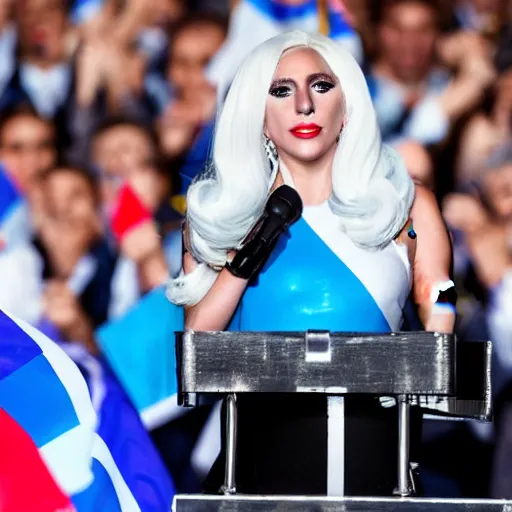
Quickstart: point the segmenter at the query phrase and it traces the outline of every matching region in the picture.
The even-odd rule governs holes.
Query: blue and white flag
[[[232,13],[228,36],[223,46],[213,59],[208,70],[208,76],[211,82],[218,86],[221,99],[234,76],[246,56],[257,46],[267,40],[281,33],[297,29],[313,33],[322,32],[347,47],[357,60],[361,63],[363,56],[363,49],[361,39],[349,22],[346,10],[342,0],[304,0],[293,5],[288,5],[275,0],[241,0]]]
[[[163,512],[169,510],[174,492],[172,484],[138,416],[120,387],[109,373],[108,368],[85,355],[82,359],[82,371],[88,376],[86,380],[75,363],[53,341],[26,323],[0,310],[0,405],[32,438],[56,482],[70,498],[78,512],[135,512],[140,511]]]
[[[150,292],[121,317],[102,326],[95,332],[97,343],[137,409],[147,429],[156,428],[178,416],[184,414],[187,410],[177,406],[177,387],[175,341],[175,332],[184,330],[184,312],[183,308],[170,303],[165,294],[165,289],[161,287]]]

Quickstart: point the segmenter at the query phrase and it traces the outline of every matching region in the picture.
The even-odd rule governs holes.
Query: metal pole
[[[229,394],[226,399],[226,450],[225,473],[225,477],[224,484],[221,488],[221,494],[235,494],[236,492],[235,472],[236,466],[236,452],[237,430],[237,411],[236,394]]]
[[[409,447],[410,425],[410,405],[406,395],[401,395],[397,397],[398,407],[399,436],[398,449],[398,485],[394,493],[395,494],[403,497],[411,495],[411,489],[409,483]]]
[[[327,423],[327,496],[344,496],[345,458],[345,404],[343,396],[327,396],[327,403],[328,418]]]

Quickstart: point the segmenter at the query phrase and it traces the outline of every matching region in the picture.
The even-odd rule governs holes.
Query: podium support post
[[[225,473],[225,479],[224,484],[221,488],[221,493],[227,495],[232,495],[236,493],[236,483],[235,479],[236,461],[237,427],[237,409],[236,394],[229,394],[226,399],[226,450]]]
[[[410,445],[409,441],[410,433],[410,404],[407,395],[400,395],[397,397],[399,430],[398,449],[398,485],[393,494],[403,497],[411,496],[412,493],[409,481],[410,457],[409,451]]]

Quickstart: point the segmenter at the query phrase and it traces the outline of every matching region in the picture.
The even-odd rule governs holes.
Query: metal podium
[[[458,343],[455,336],[423,332],[378,334],[336,333],[321,331],[274,333],[248,332],[188,332],[176,334],[179,405],[194,407],[203,401],[218,398],[226,401],[226,463],[224,484],[217,495],[177,495],[173,507],[176,512],[245,511],[314,511],[323,512],[346,511],[503,511],[512,512],[512,502],[501,500],[456,500],[415,498],[409,451],[409,413],[412,403],[421,406],[426,413],[447,418],[489,421],[491,414],[490,362],[491,343]],[[320,393],[327,396],[328,410],[335,410],[342,395],[364,394],[396,401],[398,429],[397,478],[395,496],[389,498],[343,497],[343,485],[333,486],[327,497],[289,496],[258,496],[237,494],[235,475],[237,426],[237,396],[244,393]]]

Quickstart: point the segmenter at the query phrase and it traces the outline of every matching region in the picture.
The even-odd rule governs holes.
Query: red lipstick
[[[303,139],[310,139],[314,138],[318,136],[323,128],[313,123],[300,123],[290,130],[290,131],[295,137]]]

